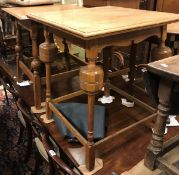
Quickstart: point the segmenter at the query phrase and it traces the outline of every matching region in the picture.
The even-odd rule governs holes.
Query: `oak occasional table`
[[[16,53],[17,75],[16,75],[19,82],[21,81],[21,69],[33,84],[34,96],[34,107],[31,109],[35,112],[40,113],[44,111],[42,107],[44,103],[41,103],[41,87],[45,82],[45,77],[40,77],[39,72],[40,64],[38,47],[39,47],[38,42],[39,36],[43,31],[43,27],[42,25],[31,20],[26,16],[30,13],[37,12],[42,13],[48,11],[56,11],[60,12],[60,11],[72,9],[79,8],[78,6],[74,5],[63,5],[59,3],[52,5],[35,6],[27,7],[2,8],[4,9],[1,9],[12,17],[15,18],[16,36],[16,44],[15,49]],[[22,45],[22,41],[21,30],[22,28],[30,32],[30,36],[32,41],[32,57],[31,68],[30,68],[23,62],[22,55],[23,49]],[[32,71],[31,73],[31,69],[32,67]]]
[[[51,118],[51,111],[53,111],[84,146],[86,151],[86,168],[91,172],[95,167],[95,149],[105,142],[109,142],[120,134],[120,131],[117,132],[99,141],[94,143],[93,136],[94,109],[95,95],[103,86],[103,80],[104,74],[102,68],[101,68],[95,64],[99,53],[102,49],[106,50],[110,50],[112,46],[127,46],[132,44],[136,44],[152,36],[157,36],[160,40],[159,46],[155,50],[155,54],[153,54],[156,59],[163,58],[171,51],[165,47],[165,43],[167,32],[167,24],[178,21],[179,19],[179,15],[166,13],[146,11],[127,8],[106,6],[104,7],[100,7],[69,10],[61,12],[56,11],[43,13],[33,13],[28,15],[29,18],[44,25],[44,30],[45,42],[40,45],[39,56],[40,54],[40,60],[46,64],[46,82],[47,86],[46,107],[46,118],[50,120]],[[51,82],[50,64],[52,61],[55,54],[55,49],[52,40],[51,33],[64,37],[72,43],[78,45],[86,50],[86,57],[88,60],[88,65],[84,67],[81,67],[80,74],[80,86],[82,90],[68,95],[63,98],[51,99]],[[78,95],[84,93],[88,93],[88,132],[87,139],[82,136],[65,118],[55,107],[54,104]],[[109,86],[114,90],[119,92],[115,86],[111,85]],[[103,60],[105,61],[109,55],[104,55]]]

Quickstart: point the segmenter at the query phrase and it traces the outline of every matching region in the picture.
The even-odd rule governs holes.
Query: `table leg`
[[[19,26],[17,21],[15,21],[16,33],[16,43],[15,47],[16,57],[16,67],[17,65],[16,73],[17,79],[19,83],[22,79],[22,73],[20,67],[19,62],[21,58],[22,54],[21,52],[22,52],[21,33],[21,27]]]
[[[158,92],[159,102],[158,109],[158,113],[157,118],[155,123],[154,132],[153,132],[151,141],[147,149],[145,157],[145,162],[144,162],[147,167],[152,170],[155,169],[155,164],[156,160],[160,155],[161,151],[162,153],[163,146],[164,136],[167,118],[168,118],[170,107],[170,101],[172,86],[172,82],[168,80],[162,79],[160,81]]]
[[[103,62],[104,78],[104,82],[105,80],[104,87],[104,95],[105,97],[109,97],[110,95],[110,87],[109,89],[110,80],[108,76],[107,76],[110,65],[110,61],[112,58],[113,51],[113,47],[107,47],[103,49]]]
[[[46,112],[45,121],[43,122],[48,122],[49,119],[51,122],[51,112],[49,108],[49,103],[51,99],[51,67],[50,65],[53,61],[58,51],[58,50],[55,44],[54,43],[53,38],[53,34],[48,32],[48,28],[46,27],[45,26],[44,32],[45,42],[41,44],[40,43],[39,52],[40,60],[45,63],[46,73]]]
[[[162,34],[160,39],[159,44],[158,46],[152,49],[151,54],[151,60],[154,61],[158,60],[172,56],[172,50],[168,47],[165,45],[165,43],[167,36],[167,27],[165,26],[160,30],[162,30]]]
[[[87,54],[87,55],[89,62],[89,64],[88,65],[81,68],[80,71],[80,85],[81,89],[85,91],[88,95],[88,132],[87,139],[88,137],[88,142],[86,146],[86,168],[90,171],[92,171],[94,169],[95,157],[95,151],[93,138],[94,138],[93,134],[94,130],[94,111],[95,93],[96,93],[101,90],[101,89],[103,86],[103,79],[104,75],[103,71],[100,67],[96,66],[95,61],[96,63],[97,54],[94,54],[92,51]],[[91,57],[95,55],[95,59],[94,57]]]
[[[48,105],[50,100],[51,100],[51,67],[50,63],[46,63],[45,65],[46,73],[46,113],[47,119],[51,119],[51,112],[48,106],[50,105]]]
[[[41,86],[39,73],[40,65],[40,61],[38,57],[38,50],[37,37],[38,33],[37,32],[37,28],[34,26],[30,34],[32,42],[32,55],[33,59],[31,63],[31,66],[33,70],[33,84],[34,98],[35,108],[38,109],[36,110],[41,109]]]
[[[93,134],[94,128],[94,107],[95,99],[95,95],[89,94],[88,97],[88,136],[87,134],[88,141],[88,145],[86,147],[86,165],[88,170],[93,170],[95,161],[95,152],[93,138],[94,140],[94,132]]]
[[[66,66],[65,64],[66,68],[67,71],[71,70],[70,61],[69,54],[69,50],[68,45],[65,38],[64,38],[62,42],[64,45],[64,54],[65,62]]]
[[[130,67],[129,73],[129,77],[130,81],[129,82],[129,87],[132,95],[133,93],[133,86],[135,75],[135,66],[136,62],[137,50],[137,44],[134,44],[134,42],[132,42],[131,47],[129,62],[129,69]]]
[[[104,104],[108,103],[112,103],[114,99],[114,97],[112,96],[110,96],[110,81],[108,73],[109,73],[109,68],[110,70],[113,55],[114,51],[114,47],[109,46],[109,47],[104,48],[102,54],[103,62],[104,78],[105,83],[104,84],[104,95],[103,97],[98,99],[98,101],[102,101],[100,102]]]

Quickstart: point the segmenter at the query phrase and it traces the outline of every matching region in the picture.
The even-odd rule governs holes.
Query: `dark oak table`
[[[178,106],[178,95],[179,72],[178,68],[179,64],[179,56],[177,55],[172,57],[171,57],[161,60],[153,62],[148,64],[147,69],[150,74],[151,72],[154,79],[154,76],[157,81],[158,79],[158,88],[155,90],[157,94],[158,113],[154,129],[151,140],[146,152],[145,159],[145,164],[148,168],[152,170],[156,168],[159,168],[171,175],[178,175],[179,173],[179,169],[176,169],[178,168],[172,164],[176,162],[169,162],[164,156],[165,154],[179,145],[179,134],[174,137],[164,144],[164,134],[167,121],[169,114],[177,114],[179,113]],[[179,157],[178,154],[172,156],[175,157],[175,161],[179,161]]]

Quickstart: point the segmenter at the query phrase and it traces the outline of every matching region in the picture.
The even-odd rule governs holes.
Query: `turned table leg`
[[[130,79],[129,83],[129,87],[132,95],[133,93],[133,86],[135,75],[135,66],[136,62],[137,50],[137,44],[136,44],[133,42],[132,41],[130,52],[129,65],[129,69],[130,69],[128,74],[129,76],[129,81]]]
[[[62,42],[64,46],[64,57],[66,66],[65,64],[66,68],[67,71],[71,70],[70,61],[69,54],[69,50],[68,45],[65,38],[64,38]]]
[[[158,109],[158,113],[157,118],[155,124],[154,131],[152,135],[152,138],[146,152],[145,159],[145,161],[144,162],[147,167],[152,170],[155,169],[155,164],[156,160],[160,155],[161,151],[162,153],[163,146],[164,136],[166,124],[167,119],[169,114],[170,108],[170,100],[172,88],[172,82],[168,80],[164,79],[161,79],[160,82],[158,92],[159,102]]]
[[[94,139],[94,111],[95,95],[91,94],[89,94],[88,97],[88,134],[87,136],[88,140],[88,144],[86,148],[86,165],[88,170],[93,170],[95,161],[95,152],[93,139]]]
[[[104,78],[104,82],[105,80],[104,87],[104,96],[109,97],[110,95],[110,87],[109,89],[110,80],[107,74],[108,74],[108,72],[110,65],[110,61],[112,58],[113,51],[113,47],[107,47],[103,49],[103,62]]]
[[[109,47],[105,47],[102,52],[103,63],[104,77],[104,82],[105,80],[104,87],[104,95],[103,97],[98,99],[98,101],[102,101],[100,102],[104,104],[108,103],[112,103],[114,99],[114,97],[110,96],[110,84],[109,73],[108,75],[109,71],[109,70],[111,66],[113,53],[114,53],[114,47],[110,46]]]
[[[31,63],[31,66],[33,70],[33,84],[34,98],[35,108],[38,109],[36,110],[41,109],[41,87],[39,71],[40,67],[40,61],[38,57],[38,50],[37,37],[38,33],[37,32],[37,28],[34,26],[30,34],[32,42],[32,55],[33,59]],[[33,26],[33,23],[32,24]]]
[[[92,171],[94,168],[95,159],[95,155],[94,140],[93,142],[94,136],[94,111],[95,95],[103,86],[103,79],[104,75],[103,71],[100,67],[96,66],[95,62],[96,62],[97,55],[89,53],[89,55],[87,55],[89,62],[89,64],[88,65],[81,68],[80,71],[80,85],[81,89],[85,91],[88,95],[88,134],[87,136],[88,142],[86,146],[86,168],[90,171]],[[93,56],[95,55],[96,57]]]
[[[152,49],[151,54],[151,60],[154,61],[158,60],[172,56],[172,50],[168,47],[165,45],[165,43],[167,36],[167,29],[165,25],[162,29],[162,33],[161,38],[159,42],[159,45],[156,47]]]
[[[53,61],[58,51],[58,50],[55,44],[54,43],[53,38],[53,34],[48,32],[48,28],[46,27],[45,26],[44,32],[45,42],[41,44],[40,43],[39,52],[40,60],[45,63],[46,73],[46,119],[49,120],[51,119],[51,112],[49,108],[49,102],[51,99],[51,67],[50,65]]]
[[[19,63],[20,60],[22,55],[22,50],[21,35],[21,27],[19,26],[17,21],[15,21],[16,33],[16,43],[15,47],[16,57],[16,67],[17,65],[16,74],[18,82],[22,81],[22,74]]]

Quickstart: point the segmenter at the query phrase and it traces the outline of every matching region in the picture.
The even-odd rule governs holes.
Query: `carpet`
[[[19,120],[17,116],[17,109],[12,96],[9,92],[8,95],[10,105],[8,106],[5,98],[4,91],[2,86],[0,86],[0,175],[32,175],[33,173],[34,168],[35,164],[35,153],[37,150],[34,144],[33,145],[32,153],[29,158],[27,163],[24,162],[24,158],[26,154],[27,146],[27,131],[25,130],[23,134],[23,138],[21,143],[17,144],[20,129],[20,125]],[[47,167],[48,166],[44,163],[40,166],[39,170],[38,175],[44,175],[48,174]]]

